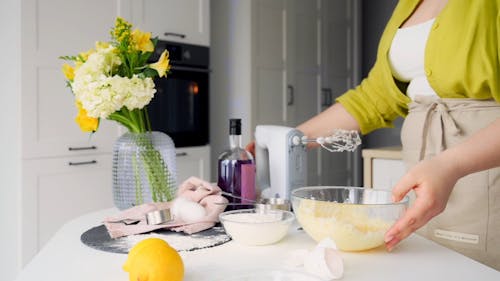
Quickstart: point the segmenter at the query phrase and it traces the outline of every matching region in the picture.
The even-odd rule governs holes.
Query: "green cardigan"
[[[426,47],[424,67],[426,75],[431,86],[441,98],[453,98],[494,99],[500,103],[500,16],[499,12],[500,0],[449,0],[447,5],[438,16],[433,24]],[[401,0],[396,7],[382,35],[375,64],[366,78],[354,89],[348,91],[337,99],[357,121],[363,134],[382,127],[391,127],[393,120],[400,116],[406,116],[410,99],[404,92],[405,86],[393,78],[388,59],[388,52],[393,38],[397,30],[416,8],[420,0]]]

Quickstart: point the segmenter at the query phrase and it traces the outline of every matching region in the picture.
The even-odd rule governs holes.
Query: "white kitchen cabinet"
[[[153,35],[163,40],[207,46],[210,44],[210,21],[209,14],[210,0],[129,0],[125,2],[132,5],[130,20],[136,24],[139,29],[152,32]]]
[[[392,188],[406,172],[406,168],[402,160],[401,147],[380,147],[382,148],[363,149],[362,153],[364,165],[364,187],[392,190]]]
[[[23,161],[23,175],[24,179],[22,197],[23,210],[22,215],[22,259],[25,263],[30,260],[56,232],[67,221],[92,211],[113,207],[113,202],[111,185],[112,177],[112,156],[108,153],[82,156],[30,159]]]
[[[372,159],[372,188],[391,190],[394,186],[401,178],[404,174],[406,169],[402,160],[390,159]]]
[[[210,181],[210,169],[211,165],[210,156],[210,146],[188,147],[176,148],[176,155],[177,177],[177,183],[180,184],[190,177],[195,176],[206,181]]]

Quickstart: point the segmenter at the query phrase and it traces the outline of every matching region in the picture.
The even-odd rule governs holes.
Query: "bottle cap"
[[[230,119],[230,135],[241,135],[241,119]]]

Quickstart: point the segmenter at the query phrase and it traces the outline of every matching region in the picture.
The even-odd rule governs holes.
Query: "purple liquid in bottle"
[[[243,160],[227,160],[220,159],[218,165],[218,186],[224,191],[248,200],[243,200],[226,196],[230,203],[249,203],[249,205],[233,206],[228,206],[226,210],[253,208],[252,204],[255,200],[256,196],[255,191],[255,165],[251,159]]]
[[[247,151],[241,147],[241,119],[230,119],[230,132],[229,137],[230,149],[224,152],[219,156],[218,165],[218,186],[224,191],[233,194],[234,196],[241,197],[248,200],[239,199],[227,196],[226,197],[230,203],[248,203],[248,205],[230,206],[232,205],[227,206],[226,210],[253,208],[253,203],[256,199],[255,186],[255,164],[252,155]]]

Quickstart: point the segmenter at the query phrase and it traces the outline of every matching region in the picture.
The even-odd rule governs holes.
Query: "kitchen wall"
[[[18,202],[21,188],[21,178],[20,174],[21,160],[19,156],[21,148],[21,139],[20,110],[21,96],[14,93],[21,93],[20,70],[19,60],[21,47],[20,42],[20,13],[21,3],[17,0],[1,0],[0,5],[0,29],[3,39],[0,49],[1,56],[0,79],[0,152],[0,266],[1,280],[13,280],[21,265],[20,261],[16,259],[20,241]]]

